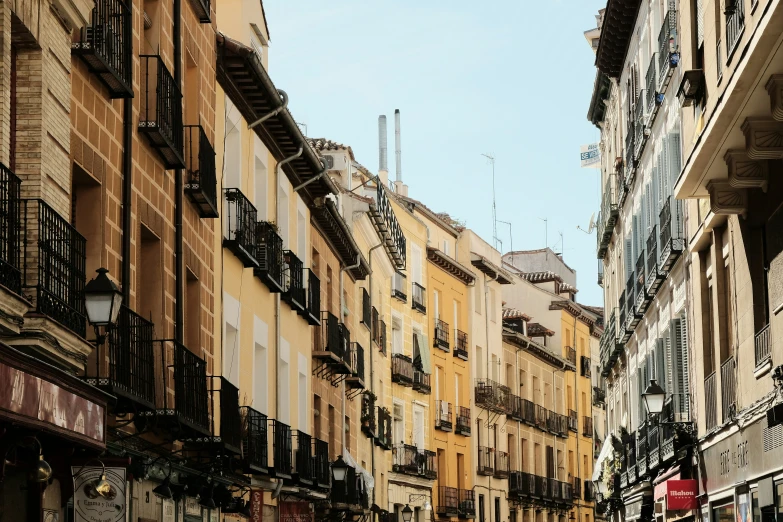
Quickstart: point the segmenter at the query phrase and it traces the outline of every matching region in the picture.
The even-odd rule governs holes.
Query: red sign
[[[57,431],[63,431],[95,443],[104,444],[105,428],[104,424],[105,414],[104,407],[64,389],[59,386],[41,378],[0,362],[0,409],[20,417],[24,417],[50,425]]]
[[[671,479],[666,481],[667,510],[673,511],[680,510],[690,510],[695,509],[699,506],[696,499],[698,492],[698,485],[696,479],[678,480]]]
[[[253,489],[255,490],[251,490],[250,497],[250,507],[251,511],[250,520],[253,522],[262,522],[263,514],[263,490]]]
[[[313,516],[308,502],[279,502],[279,522],[312,522]]]

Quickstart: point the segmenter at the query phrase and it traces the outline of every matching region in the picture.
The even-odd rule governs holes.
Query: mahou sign
[[[667,510],[675,511],[678,510],[692,510],[698,507],[697,498],[698,487],[696,479],[689,479],[685,480],[668,480],[666,483],[666,494]]]

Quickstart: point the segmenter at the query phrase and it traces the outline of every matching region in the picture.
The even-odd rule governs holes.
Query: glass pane
[[[733,503],[722,506],[714,508],[713,515],[713,522],[734,522],[734,507]]]
[[[759,509],[758,494],[758,490],[752,492],[751,496],[752,514],[752,522],[761,522],[761,514]]]

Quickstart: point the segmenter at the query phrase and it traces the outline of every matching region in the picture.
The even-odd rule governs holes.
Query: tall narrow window
[[[200,292],[201,288],[201,284],[195,274],[190,270],[186,268],[185,307],[185,342],[187,347],[194,353],[200,356],[201,345],[200,338],[201,324],[200,320],[201,304]]]
[[[102,210],[102,188],[99,182],[75,163],[73,163],[72,198],[72,222],[77,230],[86,240],[86,249],[85,268],[89,279],[102,264],[101,257],[104,244],[102,237],[103,225],[105,221]],[[12,153],[15,148],[11,148]]]
[[[297,428],[310,434],[308,427],[308,376],[306,362],[303,355],[299,353],[298,380],[298,415],[299,415]]]
[[[257,219],[261,221],[265,221],[269,219],[268,214],[268,202],[267,202],[269,190],[268,183],[268,171],[267,167],[269,155],[268,151],[259,138],[254,135],[254,205],[257,211]]]
[[[162,328],[163,324],[163,293],[161,241],[147,226],[142,225],[140,231],[141,247],[139,251],[140,257],[137,270],[137,276],[140,282],[137,292],[137,313]]]
[[[278,371],[277,388],[276,393],[279,394],[279,402],[280,408],[276,413],[277,419],[287,424],[291,425],[291,400],[290,393],[287,393],[291,385],[290,366],[290,344],[285,338],[280,338],[280,353],[278,363]]]
[[[290,248],[291,244],[290,239],[289,221],[290,209],[289,205],[288,184],[287,178],[281,177],[279,181],[278,192],[277,224],[278,232],[283,240],[283,243],[286,248]]]
[[[190,52],[186,49],[184,58],[185,66],[185,80],[183,83],[183,103],[184,107],[183,116],[183,123],[186,125],[197,125],[200,123],[199,118],[200,74],[197,62]]]
[[[268,369],[269,365],[267,345],[268,347],[268,328],[266,324],[257,317],[254,317],[254,330],[253,334],[254,338],[253,385],[253,407],[257,410],[263,413],[269,413],[268,408],[268,394],[269,382]],[[320,407],[315,409],[320,411]]]
[[[394,317],[392,320],[392,354],[403,354],[403,340],[401,319]]]
[[[333,405],[329,405],[328,409],[329,419],[328,417],[329,427],[329,431],[328,438],[329,446],[332,456],[332,460],[336,459],[338,455],[342,455],[342,451],[338,447],[338,433],[336,413],[335,409]]]
[[[313,400],[313,433],[314,437],[318,438],[323,440],[323,435],[321,431],[322,428],[321,423],[321,418],[323,414],[322,409],[322,404],[321,399],[319,395],[314,395]]]

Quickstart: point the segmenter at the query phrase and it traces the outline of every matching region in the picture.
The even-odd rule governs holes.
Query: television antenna
[[[480,154],[487,159],[491,165],[492,169],[492,207],[493,241],[493,246],[497,249],[498,245],[497,228],[496,208],[495,185],[495,158],[493,154],[487,153]]]
[[[512,266],[513,264],[513,250],[514,252],[513,245],[513,244],[512,223],[505,221],[499,220],[496,222],[508,225],[509,229],[510,245],[510,250],[512,253]]]

